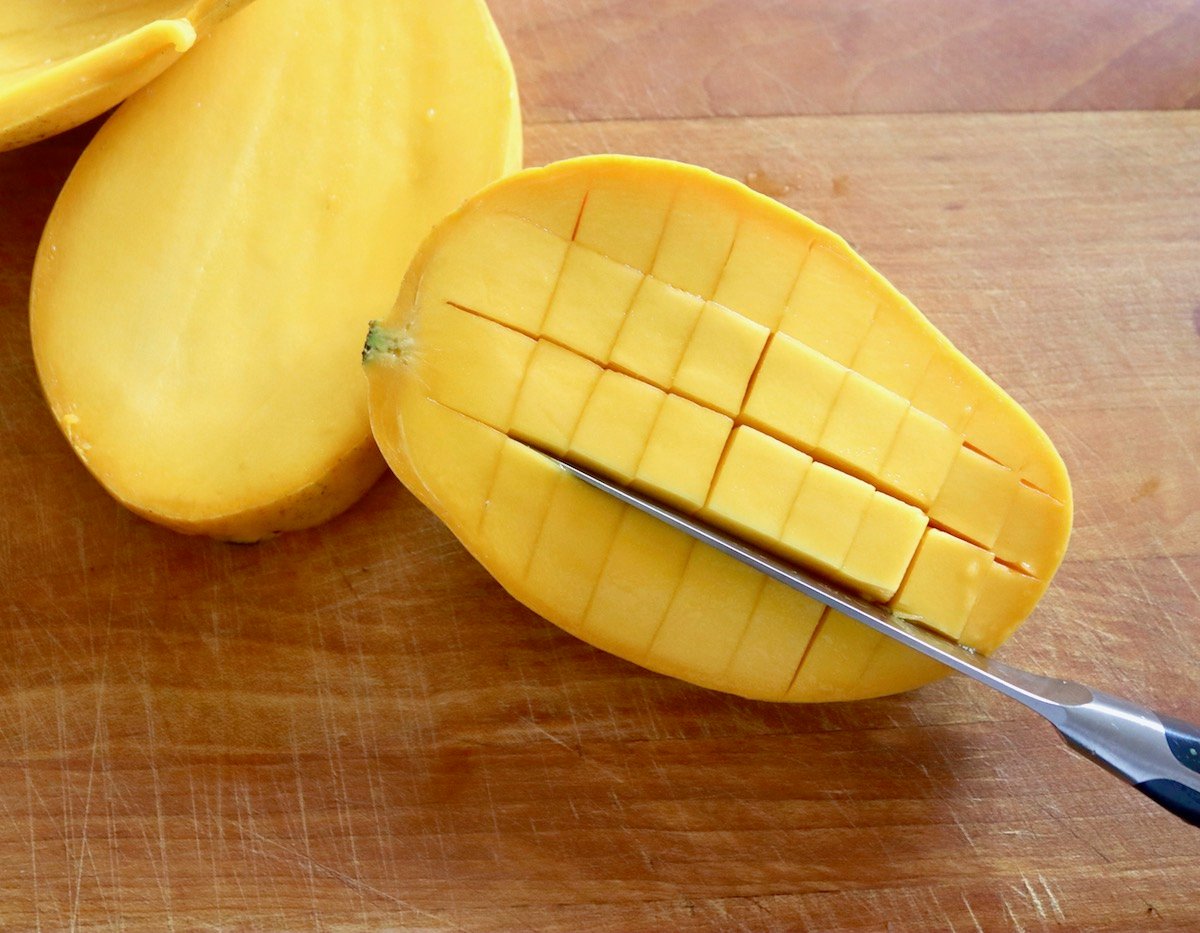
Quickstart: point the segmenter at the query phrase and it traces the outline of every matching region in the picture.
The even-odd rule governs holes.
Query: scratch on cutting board
[[[951,808],[952,818],[954,823],[969,846],[974,853],[978,854],[978,846],[969,828],[963,821],[960,815]]]
[[[293,723],[291,738],[295,779],[296,798],[300,820],[300,825],[304,846],[304,858],[299,860],[306,872],[306,878],[309,891],[313,925],[318,931],[322,926],[320,917],[319,902],[314,867],[315,862],[311,848],[311,837],[308,823],[306,801],[302,776],[303,772],[299,751],[299,738],[295,732]]]
[[[33,900],[35,915],[35,933],[41,933],[42,929],[41,918],[41,901],[37,860],[38,842],[34,817],[34,803],[35,788],[29,768],[25,766],[24,773],[28,803],[27,811],[28,815],[31,876],[33,891]]]
[[[376,721],[376,716],[372,689],[366,689],[363,694],[366,715],[356,699],[354,710],[359,741],[366,773],[372,816],[372,824],[382,830],[377,834],[375,851],[388,876],[395,880],[394,862],[391,849],[385,843],[387,826],[384,815],[385,809],[380,806],[383,795],[383,782],[378,769],[378,763],[380,758],[378,730],[368,729],[366,723]],[[366,662],[361,641],[357,647],[361,668],[366,671]]]
[[[1037,877],[1041,885],[1045,891],[1050,902],[1052,910],[1057,920],[1061,922],[1065,922],[1066,918],[1064,913],[1061,908],[1060,904],[1049,883],[1041,873],[1037,873]]]
[[[75,869],[74,889],[69,917],[69,930],[77,930],[79,922],[84,860],[88,852],[89,841],[88,836],[95,779],[97,759],[104,730],[104,700],[106,691],[112,612],[110,607],[101,653],[99,680],[97,686],[91,751],[89,762],[80,839]]]
[[[1029,901],[1033,906],[1037,913],[1040,919],[1045,920],[1047,917],[1045,909],[1040,898],[1034,889],[1027,877],[1022,873],[1021,880]],[[1021,894],[1020,888],[1014,888],[1020,896]]]
[[[1200,592],[1183,571],[1174,555],[1168,553],[1166,556],[1169,562],[1181,579],[1184,584],[1195,599],[1200,602]]]
[[[279,850],[291,859],[278,855],[274,855],[260,848],[259,852],[265,857],[291,863],[295,861],[307,861],[313,870],[339,881],[352,889],[368,893],[436,924],[442,929],[466,932],[466,928],[441,916],[421,909],[410,903],[325,863],[318,861],[309,854],[264,835],[254,828],[243,831],[249,838]]]
[[[196,865],[202,864],[204,857],[203,853],[202,840],[206,834],[200,816],[199,808],[197,804],[196,783],[193,775],[189,770],[188,777],[188,787],[190,808],[192,814],[196,859]],[[212,897],[216,918],[213,926],[217,929],[223,929],[221,901],[219,884],[214,884]],[[211,834],[209,839],[211,844]]]
[[[338,736],[336,712],[327,710],[327,693],[322,689],[319,698],[327,755],[338,788],[337,817],[348,843],[354,877],[362,879],[362,863],[358,854],[357,835],[353,830],[348,802],[350,794],[346,781],[346,767],[342,744]],[[361,889],[358,893],[360,911],[364,925],[369,923],[366,900]],[[359,691],[352,686],[351,697],[355,716],[361,720]],[[351,684],[359,682],[367,675],[361,661],[361,643],[359,643],[360,666]],[[340,612],[338,618],[346,643],[351,644],[351,635]]]
[[[1025,933],[1025,928],[1013,911],[1011,906],[1006,898],[1002,896],[1001,901],[1010,920],[1013,928],[1017,933]]]
[[[148,760],[152,783],[159,855],[156,861],[149,839],[147,839],[147,853],[154,870],[155,880],[158,885],[163,900],[168,931],[174,933],[175,928],[165,819],[163,809],[161,777],[159,772],[154,714],[149,686],[148,672],[144,671],[143,694],[143,703],[146,719],[146,736]],[[158,864],[161,859],[161,874]]]
[[[1145,370],[1134,358],[1131,346],[1126,341],[1115,341],[1115,348],[1124,361],[1130,372],[1136,375],[1146,396],[1150,399],[1161,416],[1166,430],[1177,445],[1180,451],[1194,468],[1200,465],[1193,448],[1181,434],[1177,423],[1166,409],[1161,392],[1155,390],[1148,377]]]
[[[538,723],[531,717],[521,716],[519,720],[530,726],[536,731],[552,742],[560,746],[580,758],[584,758],[581,749],[574,747],[562,739],[556,736]]]
[[[81,832],[77,854],[74,858],[75,865],[74,888],[69,916],[69,929],[73,931],[78,929],[80,914],[80,905],[83,882],[83,871],[85,859],[89,853],[89,842],[88,838],[98,745],[101,726],[101,704],[103,696],[103,678],[97,696],[97,707],[91,754],[89,762],[87,782],[85,792],[83,817],[80,824]]]
[[[977,933],[985,933],[985,932],[973,910],[965,893],[960,898],[970,917]]]

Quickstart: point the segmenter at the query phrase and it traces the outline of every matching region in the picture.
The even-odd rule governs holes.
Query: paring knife
[[[545,451],[538,450],[563,469],[597,489],[673,527],[781,583],[1025,705],[1049,721],[1072,748],[1130,784],[1163,807],[1194,826],[1200,826],[1200,727],[1074,682],[1034,674],[977,653],[811,575],[748,544]]]

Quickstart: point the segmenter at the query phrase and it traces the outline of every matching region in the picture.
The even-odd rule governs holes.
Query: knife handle
[[[1200,727],[1172,717],[1162,715],[1126,700],[1093,691],[1093,700],[1076,706],[1063,706],[1048,716],[1070,746],[1123,779],[1167,810],[1194,826],[1200,827]]]

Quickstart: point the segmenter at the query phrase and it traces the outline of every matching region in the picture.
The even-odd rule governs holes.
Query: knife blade
[[[981,654],[909,619],[784,561],[743,540],[545,450],[527,444],[579,480],[717,550],[751,568],[896,641],[1025,705],[1049,721],[1073,749],[1100,765],[1191,825],[1200,826],[1200,727],[1072,681],[1032,673]]]

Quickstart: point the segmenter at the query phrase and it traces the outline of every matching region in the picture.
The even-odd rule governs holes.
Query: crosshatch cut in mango
[[[434,229],[409,271],[390,319],[372,326],[364,352],[374,433],[392,468],[517,600],[592,644],[660,672],[744,696],[785,701],[847,700],[911,689],[943,675],[943,669],[604,495],[558,469],[537,450],[551,450],[709,521],[985,652],[996,649],[1032,610],[1062,559],[1071,521],[1070,488],[1061,459],[1038,426],[835,234],[733,181],[678,162],[596,155],[529,170],[486,188]]]

